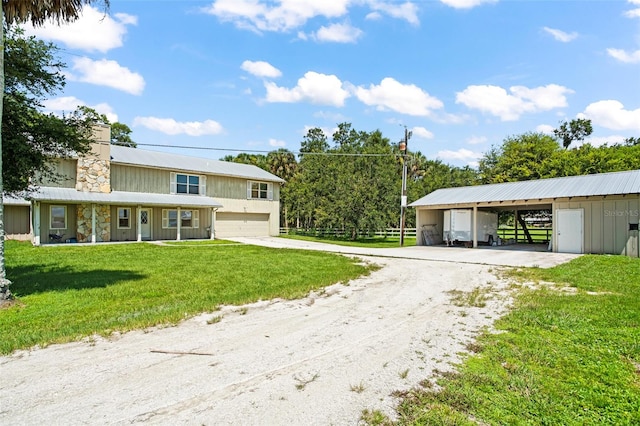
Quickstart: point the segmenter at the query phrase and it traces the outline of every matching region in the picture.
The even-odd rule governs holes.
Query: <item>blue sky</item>
[[[64,92],[44,103],[49,112],[71,112],[79,105],[87,105],[132,128],[132,139],[141,144],[174,145],[182,148],[141,147],[212,158],[249,150],[268,151],[283,147],[296,152],[308,128],[321,127],[329,137],[339,122],[350,122],[356,130],[379,130],[394,143],[402,139],[405,126],[414,132],[408,148],[453,165],[474,165],[482,154],[508,136],[533,131],[551,132],[563,119],[591,118],[595,130],[589,141],[595,145],[618,142],[629,136],[640,137],[640,0],[571,1],[481,0],[302,0],[128,1],[112,0],[108,14],[87,5],[80,20],[62,27],[51,24],[26,31],[60,46],[68,80]],[[195,151],[186,147],[214,148]]]

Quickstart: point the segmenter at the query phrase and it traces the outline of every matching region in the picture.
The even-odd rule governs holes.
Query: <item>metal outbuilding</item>
[[[577,253],[620,254],[639,257],[638,225],[640,213],[640,170],[555,178],[454,188],[439,189],[410,204],[416,211],[416,225],[418,230],[428,226],[443,231],[444,210],[455,209],[469,209],[473,211],[473,222],[477,223],[477,211],[513,211],[532,210],[550,210],[552,214],[552,234],[550,248],[555,252]],[[418,232],[417,245],[425,245],[426,241],[422,233]],[[478,242],[474,232],[473,246],[477,248]]]

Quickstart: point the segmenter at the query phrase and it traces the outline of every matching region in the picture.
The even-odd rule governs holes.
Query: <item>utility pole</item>
[[[403,165],[402,172],[402,181],[401,204],[400,231],[400,246],[404,246],[404,234],[405,220],[407,204],[407,195],[406,191],[407,179],[407,159],[408,141],[412,135],[412,132],[408,131],[405,125],[404,140],[400,141],[399,148],[402,154],[402,161]]]

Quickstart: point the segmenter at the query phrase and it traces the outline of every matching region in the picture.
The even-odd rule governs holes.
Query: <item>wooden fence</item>
[[[518,243],[527,243],[529,242],[523,229],[519,228],[518,229],[512,228],[498,228],[498,236],[503,240],[513,240]],[[527,228],[531,236],[534,243],[547,243],[550,241],[552,234],[552,229],[548,228]]]
[[[280,235],[285,235],[292,234],[308,236],[327,237],[346,237],[350,231],[332,228],[313,228],[309,229],[297,228],[280,228]],[[400,228],[386,228],[388,229],[373,231],[375,232],[363,231],[357,233],[362,236],[379,237],[394,237],[399,238],[400,234]],[[416,228],[404,228],[404,237],[416,237]]]

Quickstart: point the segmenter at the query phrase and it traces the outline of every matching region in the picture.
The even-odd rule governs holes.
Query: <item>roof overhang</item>
[[[203,208],[218,208],[223,207],[221,203],[211,197],[195,195],[169,194],[140,193],[136,192],[113,191],[109,193],[91,192],[84,192],[69,188],[47,187],[41,187],[29,195],[28,198],[35,201],[44,202],[55,202],[77,204],[87,203],[98,204],[136,205],[153,206],[169,206]]]

